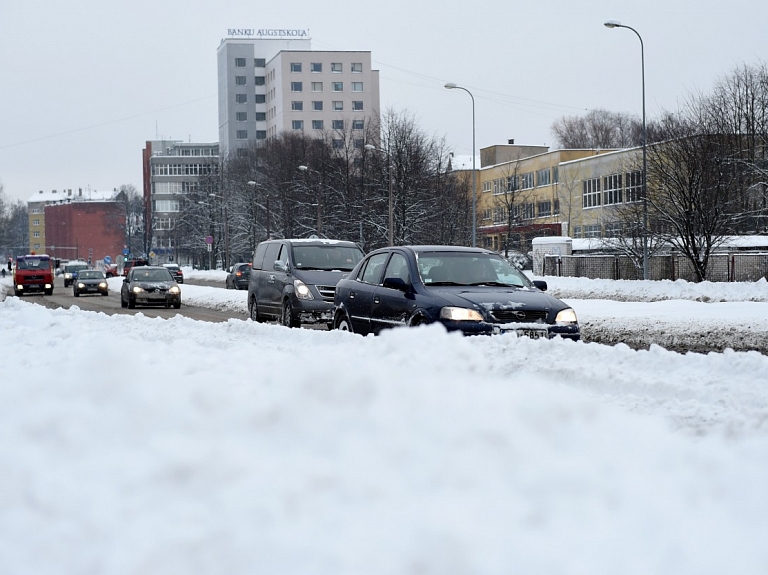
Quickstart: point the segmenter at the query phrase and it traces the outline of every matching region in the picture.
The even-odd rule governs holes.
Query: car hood
[[[106,282],[106,279],[96,279],[90,278],[88,279],[78,279],[78,282],[81,283],[91,285],[91,284],[96,285],[103,282]]]
[[[293,276],[300,280],[306,284],[336,286],[339,281],[349,275],[350,271],[337,271],[315,270],[304,270],[293,268]]]
[[[558,311],[569,307],[561,301],[534,288],[519,288],[490,286],[484,287],[440,286],[427,288],[432,295],[439,295],[448,305],[471,308],[479,307],[487,310],[512,309],[522,310],[529,309],[541,310],[542,309]]]
[[[131,286],[138,286],[144,289],[169,289],[173,286],[176,285],[175,282],[164,282],[132,282]]]

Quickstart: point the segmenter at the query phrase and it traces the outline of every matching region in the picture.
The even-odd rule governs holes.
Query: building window
[[[290,71],[293,73],[298,73],[302,72],[302,65],[301,63],[297,63],[293,62],[295,63],[290,63]]]
[[[550,172],[549,167],[545,169],[539,170],[536,173],[536,186],[546,186],[550,184]]]
[[[240,122],[244,122],[247,121],[247,112],[236,112],[236,121]]]
[[[354,142],[354,147],[358,149],[362,149],[364,147],[365,143],[364,139],[355,139]]]
[[[343,82],[332,82],[332,90],[335,92],[339,92],[343,91]]]
[[[352,63],[351,66],[351,72],[354,73],[362,73],[363,69],[363,67],[362,63]]]
[[[582,236],[582,227],[580,226],[574,226],[573,230],[573,234],[572,237],[575,238],[581,238]]]
[[[363,111],[364,107],[363,106],[363,101],[353,101],[352,104],[352,110],[355,111]]]
[[[623,234],[623,227],[624,227],[622,222],[609,222],[605,224],[604,233],[605,237],[621,237]]]
[[[238,85],[246,85],[246,76],[236,76],[235,79],[235,84]]]
[[[258,86],[264,86],[265,84],[265,77],[263,76],[256,76],[255,79],[255,85]]]
[[[256,139],[259,140],[265,140],[266,138],[266,131],[264,130],[257,130],[256,133]]]
[[[33,224],[34,226],[38,226],[40,225],[40,221],[39,219],[35,219],[34,221],[33,219]]]
[[[363,92],[363,82],[352,82],[352,92]]]
[[[493,194],[496,195],[502,194],[506,192],[505,186],[505,182],[503,178],[499,178],[492,181],[493,189]]]
[[[312,101],[312,110],[315,111],[323,111],[323,101]]]
[[[344,128],[344,120],[332,120],[332,128],[335,130],[343,130]]]
[[[496,207],[493,211],[493,218],[494,224],[500,224],[506,222],[506,216],[507,210],[503,207]]]
[[[343,101],[333,101],[332,103],[332,107],[333,111],[343,111]]]
[[[323,120],[312,120],[312,129],[317,130],[323,130],[324,128],[324,124]]]
[[[548,200],[546,201],[542,201],[538,202],[537,206],[538,216],[541,217],[550,216],[552,213],[552,202]]]
[[[344,140],[342,139],[333,139],[332,143],[332,147],[335,149],[343,149],[344,147]]]
[[[235,98],[236,103],[241,104],[246,103],[247,101],[247,94],[237,94],[236,93]]]
[[[303,111],[303,101],[292,101],[291,106],[292,111]]]
[[[483,220],[490,220],[491,218],[492,210],[489,208],[487,208],[483,210],[482,217]]]
[[[321,73],[322,71],[322,63],[311,63],[310,65],[310,69],[312,73]]]
[[[246,67],[246,59],[244,58],[235,58],[235,67],[242,68]]]
[[[492,189],[492,181],[488,180],[490,181],[486,181],[482,182],[482,192],[490,192]]]
[[[312,92],[323,92],[323,82],[312,82],[311,84],[311,88]]]
[[[610,205],[622,203],[622,199],[623,195],[622,191],[622,174],[613,174],[603,178],[603,205]]]
[[[626,174],[626,197],[625,199],[627,203],[642,201],[642,171],[634,171]]]
[[[352,121],[352,129],[355,130],[363,130],[364,128],[364,120],[360,119],[357,119]]]
[[[254,66],[257,68],[264,68],[266,64],[266,60],[263,58],[255,58],[254,62]]]
[[[293,120],[292,123],[292,129],[295,130],[303,130],[304,126],[304,124],[303,120]]]
[[[38,231],[34,231],[33,233],[33,237],[38,238],[40,237],[40,232]]]
[[[303,83],[301,82],[291,82],[291,92],[302,92],[303,90]]]
[[[155,204],[155,211],[167,213],[168,212],[180,212],[180,204],[179,200],[158,200],[154,202]]]
[[[554,206],[553,213],[555,214],[559,214],[560,212],[559,200],[557,198],[554,202]]]
[[[553,168],[552,166],[552,183],[558,183],[559,181],[559,168],[558,166],[554,166]]]
[[[266,101],[266,95],[262,94],[256,94],[255,97],[255,103],[259,104],[261,103],[265,103]]]
[[[34,245],[34,249],[40,249],[41,245],[40,243],[35,243]]]
[[[255,121],[266,121],[266,113],[264,112],[256,112],[255,115]]]
[[[247,138],[247,130],[237,130],[236,134],[236,138],[239,140],[246,140]]]
[[[584,226],[584,238],[601,238],[601,227],[598,223],[598,225],[588,225]]]
[[[520,206],[520,216],[524,219],[533,219],[535,216],[535,208],[533,203],[525,203]]]
[[[534,172],[528,172],[520,175],[520,189],[529,189],[534,187]]]
[[[342,67],[342,63],[331,63],[331,72],[336,73],[341,73],[343,68]]]
[[[600,178],[595,178],[583,181],[582,208],[592,208],[601,205],[601,199]]]

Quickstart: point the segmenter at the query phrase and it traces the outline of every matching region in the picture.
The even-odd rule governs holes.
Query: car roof
[[[404,249],[412,252],[416,254],[427,252],[458,252],[471,253],[494,254],[496,253],[481,247],[454,246],[438,245],[407,245],[403,246],[395,246],[380,248],[375,252],[396,249]]]
[[[341,240],[317,238],[285,238],[287,239],[269,240],[261,243],[271,243],[286,242],[292,244],[310,245],[319,246],[327,246],[338,245],[346,247],[360,247],[354,242],[345,240]]]

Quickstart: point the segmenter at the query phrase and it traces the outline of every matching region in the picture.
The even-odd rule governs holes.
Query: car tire
[[[180,309],[181,306],[181,302],[179,301],[174,303],[173,306],[174,309]]]
[[[351,323],[346,313],[339,313],[336,317],[334,324],[334,328],[340,331],[346,331],[354,333]]]
[[[108,296],[108,292],[104,292],[103,291],[102,296]]]
[[[21,291],[14,289],[14,295],[17,297],[21,297],[22,293]]]
[[[53,288],[45,290],[44,289],[44,293],[46,296],[50,296],[53,295]]]
[[[409,323],[410,328],[411,327],[417,327],[421,325],[427,325],[429,322],[422,316],[418,315],[413,317],[412,317]]]
[[[74,297],[78,297],[81,295],[76,291],[74,292],[73,293]]]
[[[127,307],[130,309],[135,309],[136,305],[136,303],[134,299],[129,296],[128,298]]]
[[[248,311],[250,319],[257,322],[261,323],[266,320],[259,314],[255,296],[250,296],[248,306]]]
[[[121,297],[121,301],[120,301],[122,309],[123,308],[127,308],[127,302],[122,298],[122,294]]]
[[[282,311],[280,319],[280,323],[284,326],[290,328],[296,328],[300,327],[300,322],[294,318],[293,313],[293,307],[291,302],[289,299],[285,299],[283,304]]]

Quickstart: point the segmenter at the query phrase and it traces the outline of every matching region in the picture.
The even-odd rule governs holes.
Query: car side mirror
[[[397,277],[384,278],[383,287],[387,288],[394,289],[405,292],[408,292],[410,288],[410,284],[406,282],[401,278]]]
[[[542,292],[547,291],[547,286],[548,288],[546,281],[540,280],[533,280],[532,284]]]

